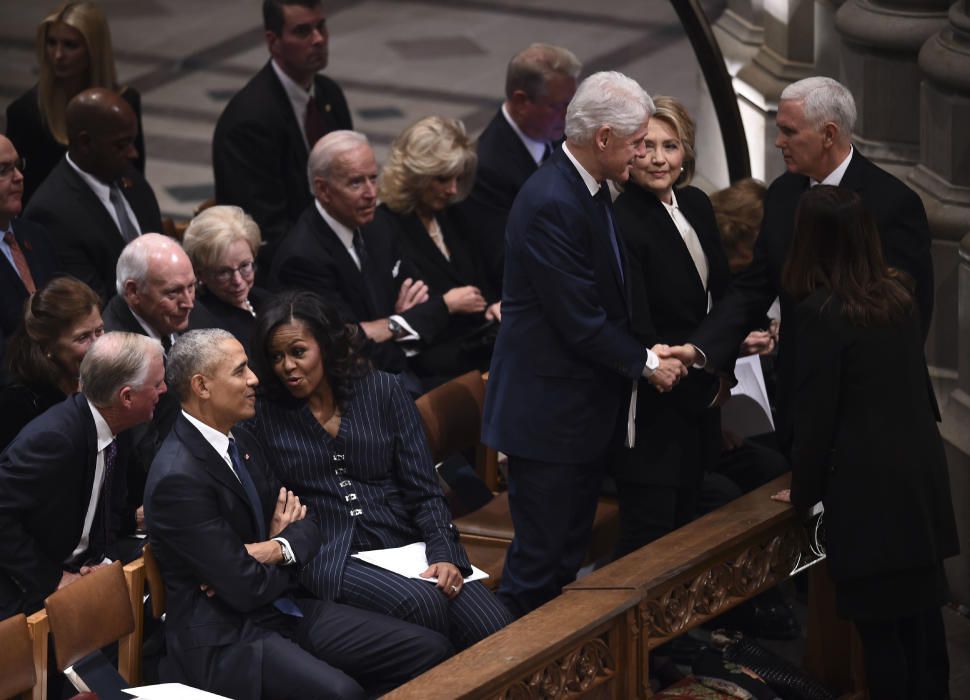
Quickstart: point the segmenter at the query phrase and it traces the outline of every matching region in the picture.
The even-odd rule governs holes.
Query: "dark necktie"
[[[361,271],[363,272],[368,260],[368,254],[359,228],[355,228],[353,234],[352,244],[359,262]]]
[[[104,463],[103,477],[96,506],[96,510],[89,535],[89,543],[87,551],[83,556],[86,562],[95,563],[100,563],[106,554],[107,545],[109,541],[111,500],[112,496],[112,484],[118,448],[117,441],[112,441],[103,449]]]
[[[600,189],[594,197],[604,209],[608,226],[610,242],[616,261],[620,276],[621,281],[624,281],[623,266],[612,210],[612,202],[608,185],[604,182]]]
[[[16,270],[26,289],[28,294],[32,294],[36,291],[36,287],[26,259],[12,230],[8,229],[4,234],[3,239],[10,249]]]
[[[311,94],[306,109],[305,116],[304,129],[308,144],[309,150],[312,150],[317,140],[326,134],[327,130],[325,122],[317,104],[315,96]]]
[[[259,498],[253,480],[240,456],[234,439],[230,438],[228,451],[234,470],[240,481],[255,516],[260,538],[265,537],[268,533]],[[282,613],[295,617],[303,617],[303,613],[292,599],[285,597],[280,597],[273,602],[274,607]]]
[[[121,234],[126,242],[130,242],[140,235],[140,231],[131,220],[127,213],[124,198],[118,185],[112,185],[109,190],[109,199],[114,209]]]
[[[552,154],[553,150],[550,143],[546,142],[542,156],[540,162],[540,164],[544,163]]]

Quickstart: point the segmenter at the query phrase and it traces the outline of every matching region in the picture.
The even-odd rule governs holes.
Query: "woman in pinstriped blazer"
[[[358,338],[318,296],[304,291],[282,296],[260,313],[252,345],[253,361],[264,390],[251,427],[273,456],[279,479],[305,503],[324,534],[325,545],[302,573],[302,583],[320,597],[369,609],[423,625],[448,635],[457,649],[466,647],[511,622],[510,615],[481,582],[463,583],[472,570],[440,489],[416,407],[396,377],[370,368],[357,350]],[[350,557],[357,551],[395,547],[425,541],[429,568],[422,575],[439,579],[437,584],[403,577]]]

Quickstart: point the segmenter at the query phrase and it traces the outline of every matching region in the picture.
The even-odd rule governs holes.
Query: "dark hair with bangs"
[[[310,332],[319,346],[325,374],[337,405],[342,411],[351,397],[353,380],[366,374],[371,367],[361,352],[363,342],[362,333],[356,325],[342,322],[336,310],[315,293],[304,291],[283,293],[262,308],[257,317],[251,344],[253,352],[252,365],[259,378],[263,393],[272,400],[284,401],[290,398],[290,394],[274,373],[269,347],[273,335],[278,328],[289,323],[302,322]]]
[[[797,210],[794,236],[782,277],[784,289],[798,301],[819,289],[827,289],[842,302],[842,313],[851,323],[861,326],[886,325],[911,312],[913,307],[912,282],[908,275],[886,265],[879,236],[874,220],[857,193],[843,188],[819,185],[802,194]]]

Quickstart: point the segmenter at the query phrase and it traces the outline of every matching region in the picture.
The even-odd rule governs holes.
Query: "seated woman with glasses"
[[[215,325],[232,333],[249,353],[249,341],[255,322],[256,313],[271,294],[254,286],[256,265],[255,261],[261,242],[260,231],[255,221],[237,206],[214,206],[201,212],[192,220],[183,237],[183,247],[190,259],[199,282],[199,296],[205,307],[217,321]]]

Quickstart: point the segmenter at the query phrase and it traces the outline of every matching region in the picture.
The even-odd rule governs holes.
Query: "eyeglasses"
[[[256,269],[256,263],[250,259],[236,267],[224,267],[215,269],[212,273],[215,280],[221,283],[226,283],[232,280],[237,271],[243,279],[248,279],[252,277]]]
[[[12,175],[13,171],[18,169],[21,173],[25,170],[26,164],[26,158],[20,157],[15,160],[2,163],[0,163],[0,178],[5,178]]]

